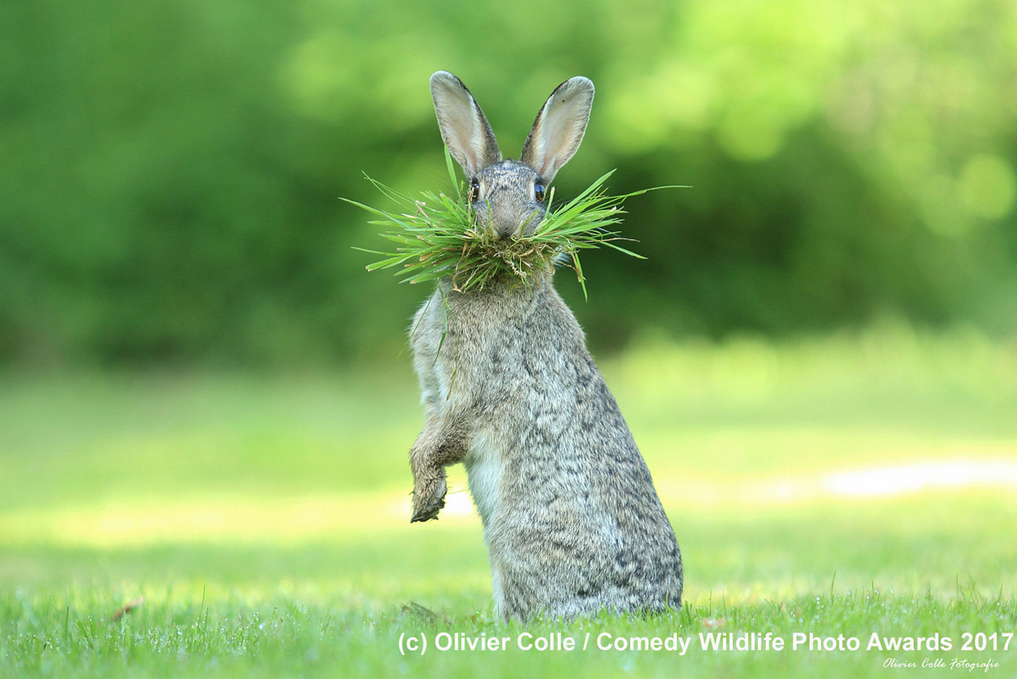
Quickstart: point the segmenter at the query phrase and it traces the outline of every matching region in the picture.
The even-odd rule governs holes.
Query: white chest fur
[[[503,453],[492,436],[488,432],[478,433],[473,441],[468,455],[464,461],[468,476],[468,483],[473,501],[485,525],[490,521],[497,511],[500,495],[500,487],[504,466]]]

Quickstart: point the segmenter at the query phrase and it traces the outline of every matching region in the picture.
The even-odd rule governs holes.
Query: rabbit
[[[491,565],[495,615],[507,621],[542,617],[570,619],[603,611],[656,613],[680,608],[683,585],[682,559],[673,531],[654,488],[650,474],[613,397],[587,349],[582,328],[552,285],[553,266],[526,285],[509,275],[480,289],[461,293],[449,278],[440,280],[433,296],[418,310],[410,327],[410,344],[427,421],[409,454],[414,483],[411,523],[435,519],[444,506],[446,466],[462,462],[467,470],[469,490],[482,522]],[[465,172],[479,228],[490,229],[504,239],[531,232],[545,215],[544,195],[559,169],[575,154],[585,134],[594,95],[593,82],[577,76],[559,85],[542,106],[525,142],[520,161],[503,160],[490,125],[468,88],[453,74],[440,70],[430,78],[430,88],[443,142]]]

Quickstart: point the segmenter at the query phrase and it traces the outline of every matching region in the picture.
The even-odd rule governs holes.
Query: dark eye
[[[537,201],[543,202],[545,197],[545,187],[541,182],[537,182],[534,186],[535,196]]]
[[[471,182],[470,190],[469,195],[469,199],[471,203],[479,200],[480,194],[480,184],[478,179],[474,178]]]

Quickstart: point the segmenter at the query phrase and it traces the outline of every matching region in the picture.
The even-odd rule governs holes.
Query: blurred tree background
[[[888,315],[935,328],[970,323],[997,337],[1017,332],[1017,4],[1009,0],[854,0],[722,0],[475,3],[452,0],[354,2],[350,0],[155,0],[127,5],[111,0],[8,0],[0,15],[0,365],[155,363],[269,365],[391,357],[424,291],[362,268],[372,257],[351,248],[383,245],[365,214],[336,199],[339,195],[382,206],[363,172],[406,192],[448,188],[441,145],[427,86],[429,74],[441,68],[458,74],[479,98],[507,155],[517,154],[539,105],[556,84],[577,73],[591,77],[599,89],[584,147],[557,180],[559,196],[572,194],[612,167],[614,193],[675,182],[693,186],[631,199],[625,233],[639,240],[645,263],[604,251],[586,256],[590,301],[585,304],[570,272],[561,272],[558,284],[599,349],[623,346],[639,333],[721,336],[735,331],[778,335],[869,324]]]

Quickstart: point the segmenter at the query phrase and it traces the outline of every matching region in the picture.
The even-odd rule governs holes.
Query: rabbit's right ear
[[[457,160],[471,178],[480,170],[501,161],[502,157],[493,132],[479,105],[464,84],[454,75],[445,71],[438,71],[430,77],[430,88],[441,135],[452,156]]]
[[[521,160],[535,171],[546,183],[550,183],[559,169],[576,153],[583,138],[589,120],[595,89],[593,83],[585,77],[577,76],[564,82],[554,90],[539,112],[524,145]]]

